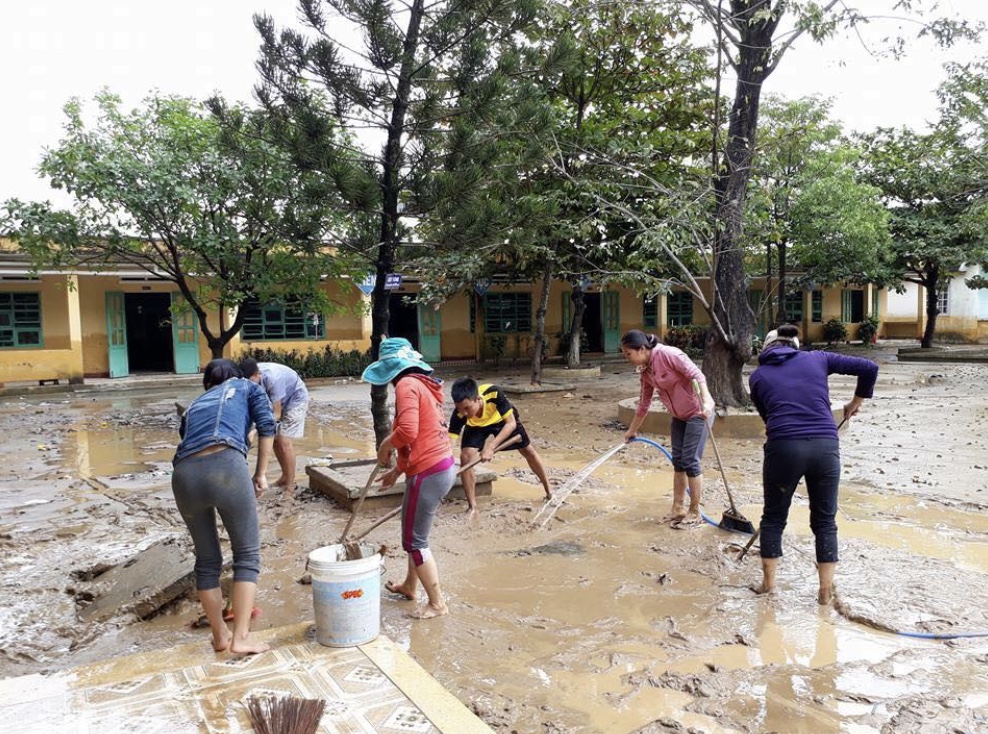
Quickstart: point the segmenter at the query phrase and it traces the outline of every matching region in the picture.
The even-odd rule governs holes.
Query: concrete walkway
[[[58,732],[113,734],[180,734],[184,733],[239,734],[253,731],[244,701],[252,694],[273,693],[326,701],[318,732],[325,734],[494,734],[490,729],[393,642],[384,636],[359,647],[329,648],[315,642],[311,623],[254,632],[253,638],[270,643],[272,650],[252,657],[210,653],[207,633],[199,643],[123,657],[49,675],[36,675],[0,680],[0,731],[20,734]]]

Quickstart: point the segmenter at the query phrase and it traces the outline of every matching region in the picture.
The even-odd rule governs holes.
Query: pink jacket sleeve
[[[695,363],[682,350],[664,345],[659,345],[652,349],[648,369],[641,374],[641,391],[636,412],[638,416],[645,415],[648,411],[655,389],[659,388],[659,395],[667,409],[676,417],[685,418],[702,412],[703,408],[693,389],[692,382],[706,383],[705,377]],[[670,381],[670,373],[675,376]]]

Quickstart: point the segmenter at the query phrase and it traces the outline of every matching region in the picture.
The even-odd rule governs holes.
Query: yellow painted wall
[[[227,346],[226,355],[236,359],[247,349],[261,348],[282,351],[297,351],[303,354],[312,351],[322,351],[329,344],[334,350],[347,351],[354,350],[365,351],[371,347],[371,328],[369,310],[369,298],[356,289],[336,283],[327,282],[325,286],[328,297],[337,306],[336,310],[325,315],[325,338],[316,340],[263,340],[245,341],[237,333]]]
[[[467,293],[461,293],[454,296],[443,304],[441,310],[441,324],[442,328],[441,341],[441,355],[443,359],[452,360],[461,360],[476,359],[478,347],[476,333],[471,333],[470,314],[471,300],[476,298],[474,291]]]
[[[0,292],[39,293],[42,310],[42,330],[43,348],[0,348],[0,382],[32,381],[42,379],[57,379],[65,381],[77,382],[82,378],[80,357],[73,349],[69,320],[71,312],[69,302],[76,297],[69,290],[68,279],[64,276],[49,275],[33,281],[18,281],[6,280],[0,283]]]
[[[0,290],[39,292],[42,298],[44,349],[0,350],[0,381],[7,382],[44,378],[81,379],[81,373],[91,377],[108,375],[106,293],[176,293],[174,284],[158,281],[121,280],[118,276],[90,275],[78,276],[78,294],[71,294],[66,285],[74,276],[45,276],[39,281],[0,281]],[[226,347],[224,355],[237,359],[248,346],[287,351],[322,350],[327,344],[338,350],[369,350],[371,338],[371,322],[368,296],[337,283],[326,283],[328,296],[341,307],[327,316],[324,340],[241,342],[237,334]],[[442,305],[442,359],[470,359],[490,357],[490,337],[484,334],[482,320],[477,321],[475,334],[469,330],[471,292],[455,295]],[[495,287],[490,292],[526,292],[532,294],[532,332],[505,335],[502,358],[525,360],[533,343],[534,325],[542,283],[537,282]],[[553,282],[549,295],[545,324],[550,356],[558,355],[561,334],[568,325],[562,323],[563,297],[572,291],[566,282]],[[620,289],[620,332],[643,327],[643,298],[630,289]],[[841,316],[841,288],[824,290],[823,321]],[[973,335],[988,334],[988,322],[953,323],[945,316],[940,328]],[[807,298],[802,328],[805,341],[821,341],[823,324],[810,322],[810,304]],[[707,312],[696,302],[693,311],[694,324],[708,324]],[[204,337],[199,333],[200,365],[212,358]],[[654,330],[661,336],[666,333],[664,300],[659,303],[660,326]],[[71,321],[74,308],[79,310],[79,334],[73,335]],[[219,314],[210,315],[210,327],[219,331]],[[848,323],[849,339],[855,339],[857,325]],[[884,292],[880,294],[880,312],[884,312],[887,300]],[[402,287],[412,293],[418,290],[417,284],[409,283]],[[230,323],[234,314],[226,313],[226,323]],[[889,333],[900,325],[887,324]],[[705,284],[705,293],[709,294],[709,284]]]

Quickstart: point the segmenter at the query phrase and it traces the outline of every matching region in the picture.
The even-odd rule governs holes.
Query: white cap
[[[763,342],[762,347],[763,349],[775,342],[790,343],[794,349],[799,349],[799,342],[798,337],[780,337],[777,330],[771,330],[766,336]]]

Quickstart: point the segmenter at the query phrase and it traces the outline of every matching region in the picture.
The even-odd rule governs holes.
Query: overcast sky
[[[254,12],[266,11],[282,24],[295,23],[297,0],[171,0],[151,3],[132,0],[35,0],[5,3],[0,30],[0,97],[4,102],[0,140],[0,202],[8,198],[65,200],[34,173],[46,146],[55,146],[61,137],[65,102],[74,95],[88,101],[103,86],[122,96],[127,105],[136,105],[152,90],[201,98],[218,91],[230,100],[249,101],[257,76],[254,66],[259,40],[251,21]],[[815,93],[834,98],[834,113],[850,130],[868,130],[876,126],[919,125],[936,117],[935,87],[943,78],[941,66],[946,57],[927,44],[915,44],[905,61],[879,61],[869,56],[856,38],[846,37],[818,46],[808,39],[793,48],[767,83],[766,91],[793,97]],[[942,5],[968,18],[988,20],[988,3],[983,0],[943,0]],[[859,0],[857,7],[888,8],[894,0]],[[953,59],[968,59],[975,51],[969,46],[953,52]],[[882,30],[868,31],[874,41],[898,25],[885,23]]]

